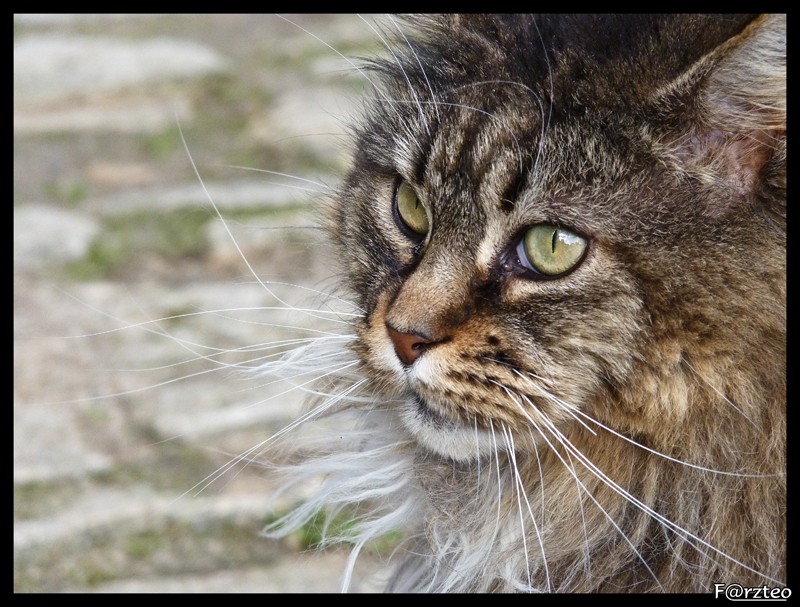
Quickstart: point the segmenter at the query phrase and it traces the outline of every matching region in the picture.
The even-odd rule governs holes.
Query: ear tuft
[[[721,182],[739,194],[746,196],[759,191],[764,180],[774,183],[781,180],[764,173],[782,169],[785,177],[785,164],[777,167],[773,159],[785,158],[786,106],[786,19],[784,15],[765,15],[755,20],[739,34],[723,44],[701,60],[670,88],[672,95],[682,89],[685,95],[688,86],[696,96],[692,126],[668,144],[673,157],[681,169],[704,181]]]

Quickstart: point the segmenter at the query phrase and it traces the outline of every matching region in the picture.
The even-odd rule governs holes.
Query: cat
[[[288,489],[318,480],[310,498],[265,530],[283,536],[317,516],[347,511],[356,519],[347,539],[355,544],[342,587],[346,588],[361,548],[391,532],[403,535],[390,560],[395,565],[386,590],[405,592],[713,592],[716,584],[780,587],[786,583],[785,17],[780,15],[445,15],[386,20],[387,55],[357,68],[375,89],[353,131],[353,163],[329,208],[328,229],[341,267],[342,287],[354,305],[353,333],[319,340],[260,370],[280,376],[313,369],[314,360],[338,360],[340,371],[319,373],[306,414],[279,436],[294,457],[274,469]]]

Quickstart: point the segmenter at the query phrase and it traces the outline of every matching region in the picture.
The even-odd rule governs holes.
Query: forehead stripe
[[[499,208],[506,213],[510,213],[515,207],[519,197],[526,185],[527,179],[527,171],[514,172],[506,187],[503,192],[499,201]]]

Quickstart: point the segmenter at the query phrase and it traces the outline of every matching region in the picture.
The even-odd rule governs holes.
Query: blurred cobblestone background
[[[347,551],[308,552],[301,537],[278,541],[260,537],[271,487],[256,466],[234,468],[200,492],[197,486],[232,458],[281,428],[300,407],[297,398],[287,394],[267,404],[284,386],[252,386],[195,354],[211,352],[198,344],[231,349],[299,335],[278,325],[312,326],[316,319],[264,309],[278,305],[252,277],[195,175],[180,132],[206,186],[248,261],[261,278],[320,290],[330,286],[329,267],[314,226],[314,185],[240,167],[271,170],[334,185],[347,162],[343,149],[344,122],[364,89],[363,79],[325,43],[349,57],[375,52],[375,33],[359,17],[343,15],[277,17],[260,15],[15,15],[14,24],[14,584],[15,592],[337,592]],[[379,589],[377,558],[367,558],[352,591]],[[276,285],[279,295],[299,305],[308,303],[310,290]],[[232,308],[262,308],[254,312],[195,313]]]

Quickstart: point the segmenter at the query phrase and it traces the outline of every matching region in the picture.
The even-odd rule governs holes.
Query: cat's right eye
[[[405,180],[400,180],[395,190],[394,199],[394,207],[395,221],[404,233],[411,238],[418,240],[428,234],[429,226],[428,210],[421,201],[412,187]]]

